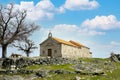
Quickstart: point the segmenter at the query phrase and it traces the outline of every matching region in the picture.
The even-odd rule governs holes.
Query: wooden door
[[[48,56],[51,57],[52,57],[52,49],[48,49]]]

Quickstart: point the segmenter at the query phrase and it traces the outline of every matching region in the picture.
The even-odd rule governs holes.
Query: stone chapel
[[[63,40],[52,36],[52,35],[51,31],[48,35],[48,38],[41,43],[40,46],[40,56],[43,57],[55,57],[70,58],[92,58],[92,53],[90,52],[90,48],[89,48],[86,46],[82,44],[72,40],[68,41]]]

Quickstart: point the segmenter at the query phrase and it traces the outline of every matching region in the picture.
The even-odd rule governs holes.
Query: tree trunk
[[[27,57],[29,57],[29,53],[27,51],[26,53]]]
[[[7,45],[2,45],[2,58],[6,58],[7,52]]]

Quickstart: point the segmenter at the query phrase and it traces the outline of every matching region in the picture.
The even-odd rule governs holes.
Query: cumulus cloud
[[[56,25],[51,29],[53,33],[60,34],[73,35],[78,35],[76,34],[83,36],[83,35],[88,36],[102,35],[106,34],[103,32],[96,31],[94,30],[90,30],[86,28],[82,28],[76,25],[63,24],[59,24],[57,25]]]
[[[33,1],[29,2],[21,1],[20,5],[18,4],[15,5],[16,8],[20,10],[27,10],[27,19],[33,20],[37,20],[46,19],[47,18],[48,19],[52,19],[54,16],[54,12],[56,9],[50,0],[41,0],[43,1],[39,1],[35,6]]]
[[[62,6],[66,9],[71,10],[88,10],[97,8],[99,5],[99,3],[97,1],[93,0],[66,0],[65,4]]]
[[[99,35],[105,35],[107,33],[104,32],[92,30],[90,30],[86,32],[86,35],[94,36]]]
[[[92,30],[85,28],[81,28],[79,31],[80,34],[87,36],[92,36],[101,35],[105,35],[105,32],[95,31],[97,30]]]
[[[59,30],[60,31],[69,32],[73,32],[78,30],[79,28],[75,25],[62,24],[57,24],[59,25],[55,25],[53,29],[55,31]]]
[[[25,1],[21,1],[20,4],[15,4],[15,8],[18,9],[23,10],[27,10],[28,15],[27,16],[28,19],[33,20],[39,20],[48,19],[52,19],[56,13],[65,13],[66,11],[66,9],[71,10],[80,10],[84,9],[87,10],[97,8],[99,4],[98,3],[97,1],[93,0],[92,1],[86,0],[66,0],[65,3],[66,4],[60,4],[62,5],[58,7],[54,7],[56,6],[49,0],[40,0],[35,6],[34,1],[27,1],[27,2]]]
[[[120,23],[115,16],[111,15],[107,16],[100,16],[96,18],[96,17],[93,19],[89,20],[89,22],[84,21],[81,26],[66,24],[59,24],[54,26],[50,29],[48,30],[52,30],[53,33],[59,34],[63,34],[63,33],[67,35],[65,36],[70,35],[79,35],[84,36],[82,35],[87,36],[92,36],[101,35],[105,35],[106,34],[105,30],[113,29],[118,28],[119,28],[119,23]]]
[[[84,27],[86,27],[90,29],[95,29],[108,30],[113,29],[120,28],[119,24],[120,26],[120,21],[118,20],[117,20],[116,16],[112,15],[107,15],[109,16],[96,16],[96,17],[92,19],[88,19],[83,22],[81,26]]]

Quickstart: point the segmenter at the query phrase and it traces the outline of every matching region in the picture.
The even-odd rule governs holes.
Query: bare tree
[[[20,50],[26,53],[27,57],[29,57],[29,54],[33,52],[31,51],[37,48],[34,43],[34,42],[26,38],[23,44],[22,42],[21,45],[19,42],[18,46],[14,45],[14,46],[18,48],[18,50]]]
[[[33,32],[34,31],[39,27],[37,26],[33,23],[26,22],[26,17],[27,13],[24,9],[23,11],[15,10],[14,6],[13,4],[9,4],[9,6],[3,7],[1,4],[0,9],[0,44],[2,48],[2,58],[6,58],[7,50],[8,45],[9,45],[15,42],[16,41],[21,41],[31,35]]]

